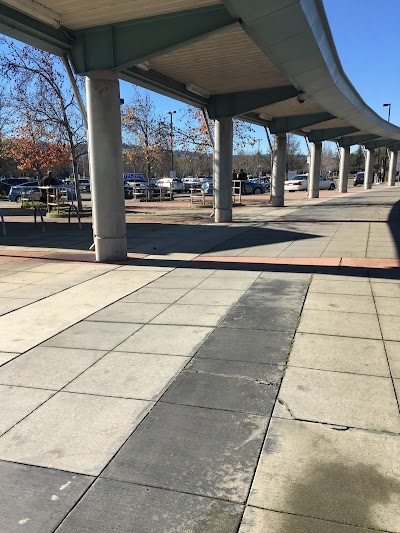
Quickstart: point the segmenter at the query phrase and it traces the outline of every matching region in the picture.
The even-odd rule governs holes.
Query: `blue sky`
[[[327,0],[323,0],[328,19],[341,62],[348,77],[367,104],[381,116],[387,118],[388,107],[383,107],[382,103],[391,103],[391,121],[400,125],[400,71],[397,54],[400,44],[399,22],[400,18],[400,0]],[[185,108],[185,104],[152,92],[159,113],[165,113],[170,110],[179,110]],[[268,146],[263,128],[256,127],[256,137],[262,139],[260,151],[266,151]],[[127,101],[131,92],[130,84],[121,81],[121,96]],[[304,153],[306,150],[304,142],[302,142]]]

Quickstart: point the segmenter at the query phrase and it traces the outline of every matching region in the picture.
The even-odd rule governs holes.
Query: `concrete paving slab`
[[[168,274],[153,282],[149,284],[149,288],[156,289],[168,288],[169,289],[184,289],[186,288],[191,289],[195,287],[202,282],[202,278],[192,277],[170,276]]]
[[[317,533],[350,533],[377,532],[377,529],[372,530],[368,528],[360,528],[323,520],[283,513],[275,512],[248,506],[245,511],[239,533]]]
[[[4,385],[0,385],[0,410],[1,414],[0,419],[0,435],[7,431],[48,399],[54,394],[54,391],[16,387]]]
[[[169,304],[147,303],[139,303],[117,302],[88,317],[86,320],[92,321],[130,323],[147,323],[165,310]]]
[[[388,359],[392,375],[395,378],[400,378],[400,343],[391,341],[385,341],[385,346]]]
[[[142,419],[152,404],[146,401],[60,392],[0,438],[0,459],[21,463],[92,475],[98,475],[104,467]]]
[[[243,290],[244,291],[248,289],[253,283],[253,279],[247,278],[242,279],[237,277],[235,278],[226,278],[218,277],[212,278],[212,277],[205,280],[200,283],[197,288],[198,290],[209,289],[213,290],[215,289],[219,290],[224,289]]]
[[[34,299],[24,298],[17,299],[5,298],[0,298],[0,316],[4,315],[22,307],[29,305],[35,301]]]
[[[318,279],[314,279],[310,286],[309,294],[318,293],[324,293],[348,295],[371,296],[371,287],[369,281],[356,282],[350,281],[334,281]]]
[[[236,361],[231,361],[212,359],[203,359],[195,356],[185,368],[194,372],[220,375],[230,377],[235,377],[263,382],[272,383],[280,382],[285,368],[281,365],[251,363]]]
[[[99,322],[83,321],[53,337],[44,343],[44,346],[48,346],[68,348],[75,348],[101,350],[111,350],[131,335],[142,327],[142,324]]]
[[[164,355],[116,352],[111,352],[87,370],[68,385],[65,390],[75,392],[127,398],[142,399],[156,401],[187,362],[189,358]]]
[[[121,304],[126,302],[130,303],[139,302],[147,303],[168,304],[174,303],[191,290],[190,288],[182,289],[171,289],[149,288],[145,287],[134,292],[121,300]]]
[[[193,268],[179,267],[171,271],[169,277],[186,277],[206,279],[216,271],[211,269]],[[188,264],[193,264],[192,262]]]
[[[313,280],[311,285],[317,281],[323,280],[324,281],[333,281],[360,282],[365,283],[369,279],[361,276],[353,275],[346,275],[343,270],[338,268],[336,272],[328,274],[318,273],[313,274]]]
[[[24,288],[24,284],[20,283],[11,283],[7,282],[6,284],[5,282],[0,284],[0,294],[5,295],[9,292],[17,290],[20,290],[23,286]],[[1,277],[0,282],[2,278]]]
[[[117,347],[117,351],[122,351],[140,353],[148,353],[189,356],[196,352],[198,348],[212,331],[213,328],[194,326],[158,325],[149,324],[144,326],[141,330],[134,334],[123,342]]]
[[[274,411],[274,416],[285,418],[292,418],[380,431],[400,432],[400,416],[393,388],[391,379],[380,377],[359,375],[292,367],[289,367],[286,372]]]
[[[245,292],[244,290],[219,290],[205,289],[201,290],[196,288],[188,293],[180,299],[179,304],[196,305],[217,305],[230,306],[235,304]]]
[[[200,358],[248,362],[274,364],[285,364],[287,359],[293,336],[293,332],[279,332],[249,329],[241,329],[225,328],[219,327],[211,335],[197,353],[195,358]]]
[[[21,354],[14,352],[0,352],[0,366],[3,365],[9,361],[10,361]]]
[[[231,311],[226,316],[220,324],[225,327],[231,327],[237,329],[263,329],[269,331],[281,331],[290,332],[294,334],[300,314],[300,306],[296,308],[284,307],[278,307],[273,304],[269,306],[266,305],[261,308],[257,305],[239,305],[233,307]]]
[[[229,311],[230,307],[226,306],[186,305],[180,305],[179,302],[172,305],[152,320],[151,323],[156,324],[170,324],[185,325],[208,326],[217,326],[224,315]]]
[[[63,387],[78,375],[94,363],[106,353],[105,351],[87,350],[82,350],[70,348],[61,348],[40,346],[23,354],[11,361],[0,369],[0,383],[10,385],[16,385],[24,387],[34,387],[38,388],[58,390]]]
[[[118,533],[154,533],[158,531],[181,533],[208,533],[212,531],[216,533],[231,533],[238,528],[242,511],[242,506],[218,500],[162,489],[103,479],[98,479],[61,526],[58,531],[62,533],[82,533],[82,524],[85,524],[85,533],[109,533],[115,530],[117,524]]]
[[[12,273],[6,276],[1,278],[1,283],[10,283],[27,284],[34,283],[38,281],[42,281],[49,278],[51,275],[51,273],[35,272],[30,271],[32,270],[26,270],[18,272]]]
[[[44,285],[30,284],[18,289],[10,291],[1,295],[10,299],[29,298],[27,299],[38,300],[47,297],[62,291],[68,288],[70,288],[71,284],[55,285]]]
[[[386,297],[375,296],[375,300],[377,311],[379,316],[383,315],[400,316],[400,297]]]
[[[51,261],[46,261],[37,266],[33,266],[28,272],[33,272],[50,273],[55,274],[72,271],[80,267],[78,263],[71,262]]]
[[[52,533],[57,527],[87,489],[92,481],[91,477],[62,472],[55,470],[4,462],[0,460],[0,492],[1,528],[4,533],[19,533],[24,530],[30,533]]]
[[[233,278],[248,279],[254,280],[258,278],[263,270],[246,270],[236,269],[228,270],[221,268],[213,273],[210,278],[220,278],[229,279]]]
[[[400,337],[399,318],[398,316],[380,315],[379,320],[382,330],[382,336],[384,340],[389,340],[400,341]]]
[[[254,379],[248,377],[230,376],[193,371],[183,371],[163,396],[163,401],[183,405],[189,405],[245,413],[255,414],[270,417],[274,405],[280,381],[265,381]]]
[[[299,332],[338,336],[357,337],[363,338],[382,339],[377,317],[373,315],[356,313],[351,313],[334,311],[304,310],[302,314],[298,330]]]
[[[279,419],[272,419],[268,434],[256,473],[249,501],[250,505],[267,509],[369,528],[397,533],[400,520],[400,456],[399,452],[400,436],[359,430],[338,431],[326,425]]]
[[[308,295],[304,306],[304,310],[315,310],[328,311],[332,310],[347,313],[362,313],[376,315],[374,300],[371,296],[348,295],[338,294],[312,293]]]
[[[374,296],[379,297],[383,297],[400,298],[400,283],[391,283],[392,280],[387,280],[386,284],[373,279],[371,282],[372,289]]]
[[[244,502],[249,488],[266,428],[267,420],[263,417],[202,408],[159,403],[151,412],[124,445],[101,476],[109,478],[199,495],[221,498],[238,503]]]
[[[389,369],[388,365],[383,341],[379,340],[313,334],[297,333],[295,339],[293,347],[290,354],[289,365],[294,366],[351,373],[390,377]]]

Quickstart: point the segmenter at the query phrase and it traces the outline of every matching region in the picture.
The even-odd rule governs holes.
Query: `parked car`
[[[171,190],[173,192],[180,193],[184,191],[183,181],[179,178],[162,178],[157,181],[157,187],[163,189]]]
[[[197,188],[198,189],[202,188],[201,187],[201,182],[199,177],[193,176],[190,176],[183,178],[182,182],[183,184],[184,190],[188,190]]]
[[[90,181],[87,179],[79,179],[79,190],[82,192],[90,192]],[[74,190],[75,188],[75,183],[74,179],[67,179],[63,181],[63,182],[66,186]]]
[[[297,175],[291,180],[285,181],[284,190],[292,192],[297,191],[304,191],[308,190],[308,177],[307,173],[302,175]],[[319,190],[333,190],[337,187],[334,181],[328,178],[321,176],[320,179]]]
[[[267,187],[262,183],[247,180],[242,183],[243,187],[242,188],[242,194],[247,194],[245,195],[254,194],[262,194],[266,193]]]
[[[8,178],[0,180],[0,194],[3,195],[8,195],[10,191],[11,187],[19,184],[20,185],[28,181],[30,179],[25,177],[26,178]]]
[[[354,186],[361,185],[365,184],[364,183],[365,173],[360,171],[361,172],[357,172],[354,178]]]
[[[41,193],[37,180],[33,180],[31,181],[25,182],[19,185],[12,186],[10,190],[8,195],[9,201],[13,201],[18,203],[21,202],[21,198],[25,191],[28,194],[34,194],[35,199],[39,200]],[[75,190],[70,187],[64,183],[59,181],[59,186],[62,186],[61,192],[67,192],[67,196],[68,200],[76,200]]]

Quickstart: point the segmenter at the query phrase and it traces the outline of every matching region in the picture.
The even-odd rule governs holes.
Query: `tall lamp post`
[[[171,173],[173,172],[174,168],[173,148],[173,114],[177,113],[176,112],[174,109],[173,111],[169,111],[166,113],[170,115],[170,135],[171,155]]]
[[[387,103],[383,104],[383,107],[388,107],[388,122],[390,122],[391,107],[391,103]]]

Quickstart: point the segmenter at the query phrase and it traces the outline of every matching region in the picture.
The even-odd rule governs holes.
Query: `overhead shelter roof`
[[[200,107],[206,107],[212,118],[235,116],[270,128],[272,133],[291,131],[308,136],[311,141],[338,140],[341,145],[365,143],[367,147],[397,145],[400,141],[400,128],[381,118],[364,102],[345,74],[340,62],[321,0],[175,0],[42,0],[3,0],[0,4],[0,32],[54,53],[68,53],[75,70],[80,75],[96,69],[114,69],[120,78]]]

